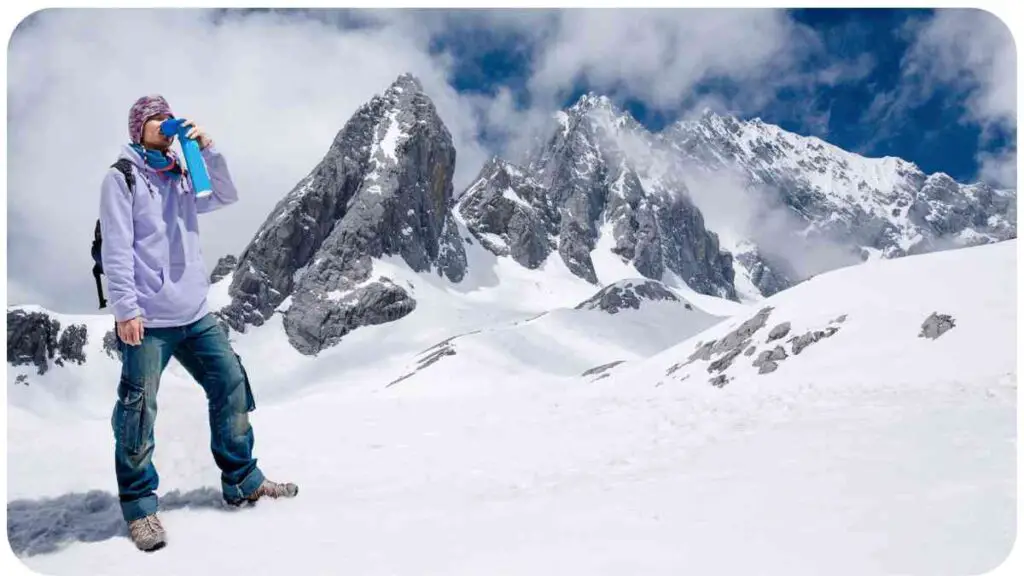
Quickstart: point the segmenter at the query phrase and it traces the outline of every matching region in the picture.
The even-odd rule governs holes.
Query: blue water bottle
[[[182,126],[186,119],[171,118],[161,123],[160,130],[166,136],[178,135],[183,152],[187,168],[190,174],[196,198],[204,198],[212,193],[212,188],[203,158],[197,141],[186,136],[191,127]]]

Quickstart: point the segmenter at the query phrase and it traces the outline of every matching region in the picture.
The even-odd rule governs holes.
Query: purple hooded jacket
[[[195,197],[189,179],[160,173],[145,163],[142,157],[126,144],[119,156],[132,162],[135,178],[134,195],[130,193],[120,172],[111,168],[102,182],[100,198],[100,224],[103,238],[101,254],[111,307],[117,322],[142,316],[144,326],[153,328],[182,326],[198,320],[207,314],[208,273],[202,255],[197,214],[215,210],[238,201],[238,195],[224,159],[212,144],[202,151],[213,189],[211,195],[201,199]]]

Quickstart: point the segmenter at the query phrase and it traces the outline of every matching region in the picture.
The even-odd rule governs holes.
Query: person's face
[[[142,136],[142,143],[144,147],[152,149],[163,150],[169,149],[174,140],[173,136],[169,137],[162,134],[159,128],[162,122],[170,118],[168,114],[160,114],[147,120],[143,127]]]

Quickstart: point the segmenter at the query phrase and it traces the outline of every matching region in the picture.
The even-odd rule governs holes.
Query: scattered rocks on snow
[[[753,355],[756,350],[756,345],[750,345],[744,353],[744,355],[749,357],[749,356]]]
[[[752,365],[758,367],[767,362],[772,361],[782,361],[789,357],[785,350],[781,345],[777,345],[773,350],[765,350],[753,361]]]
[[[85,362],[84,346],[87,341],[87,329],[85,325],[72,325],[62,332],[60,322],[43,312],[28,312],[18,309],[7,311],[7,353],[8,361],[12,366],[35,365],[40,376],[49,370],[51,361],[58,366],[64,366],[65,361],[81,364]]]
[[[16,378],[16,384],[23,384],[27,386],[28,384],[27,375],[25,374],[19,374]]]
[[[697,360],[709,361],[715,341],[711,341],[699,346],[697,350],[688,358],[687,364],[691,363]]]
[[[461,337],[479,333],[480,329],[462,334],[459,334],[448,338],[428,348],[420,353],[416,368],[389,383],[384,387],[389,387],[412,376],[418,372],[447,356],[452,356],[456,355],[456,350],[454,346],[453,341]]]
[[[822,330],[814,330],[797,337],[792,338],[788,341],[792,343],[792,350],[794,355],[798,355],[808,346],[824,338],[830,337],[838,331],[838,327],[829,326]]]
[[[581,376],[589,376],[603,373],[613,368],[618,365],[623,363],[625,361],[619,360],[598,366],[587,370],[582,373]],[[603,376],[607,376],[607,374],[603,374]]]
[[[740,355],[746,343],[742,345],[735,347],[710,364],[707,369],[709,373],[715,371],[721,372],[730,366],[735,358]]]
[[[774,327],[769,333],[768,337],[767,342],[771,342],[775,340],[780,339],[784,337],[790,332],[791,326],[790,322],[786,321]]]
[[[765,374],[773,372],[778,368],[778,363],[771,360],[767,360],[760,365],[758,372],[758,374]]]
[[[712,378],[709,381],[710,384],[718,388],[724,387],[731,379],[724,374],[720,374]]]
[[[932,339],[936,339],[949,330],[955,327],[955,320],[951,316],[944,314],[940,314],[934,312],[923,322],[919,337]]]
[[[715,343],[712,352],[717,354],[729,351],[748,342],[751,336],[765,325],[773,307],[766,307],[758,311],[754,317],[744,322],[737,328]]]

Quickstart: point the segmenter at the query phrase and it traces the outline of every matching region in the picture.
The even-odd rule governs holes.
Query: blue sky
[[[727,108],[729,112],[747,118],[756,116],[794,132],[820,137],[843,148],[870,156],[898,156],[917,163],[926,172],[945,171],[960,181],[978,179],[983,155],[1014,148],[1015,122],[995,122],[988,137],[981,138],[986,119],[968,118],[966,107],[972,92],[955,82],[939,83],[926,92],[900,99],[913,81],[904,72],[917,40],[915,27],[930,24],[937,14],[931,10],[849,9],[813,9],[788,11],[785,16],[796,25],[810,29],[823,45],[800,56],[791,72],[811,75],[837,64],[853,68],[836,83],[799,84],[781,88],[762,106]],[[492,94],[500,87],[510,88],[520,106],[528,106],[531,98],[528,80],[542,42],[521,31],[495,31],[455,25],[433,38],[433,49],[455,56],[448,82],[459,91]],[[693,84],[690,93],[682,95],[678,106],[652,106],[642,97],[624,90],[608,94],[647,127],[655,131],[680,117],[703,94],[730,101],[739,92],[750,87],[727,78],[707,78]],[[585,91],[608,92],[583,80],[573,84],[560,103],[565,106]],[[987,13],[979,12],[974,15],[997,29],[1003,24]]]

